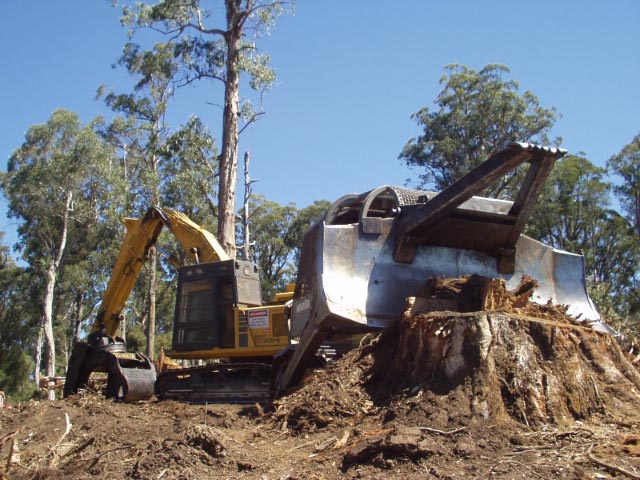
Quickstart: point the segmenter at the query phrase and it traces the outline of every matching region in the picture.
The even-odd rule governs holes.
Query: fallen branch
[[[0,450],[3,448],[6,441],[11,439],[15,436],[16,436],[19,431],[19,429],[18,429],[12,433],[9,433],[1,437],[0,438]]]
[[[417,427],[421,430],[442,435],[452,435],[459,432],[463,431],[467,428],[465,427],[461,427],[453,430],[447,431],[440,430],[428,427]]]
[[[315,441],[310,441],[300,445],[293,448],[293,451],[296,451],[302,449],[315,443]]]
[[[72,427],[72,424],[70,420],[69,414],[65,412],[65,420],[66,426],[65,430],[63,434],[55,445],[51,448],[52,456],[49,462],[49,468],[54,467],[60,457],[57,452],[57,448],[61,445],[62,442],[71,431]]]
[[[74,456],[76,455],[89,446],[95,441],[95,437],[91,437],[85,441],[81,444],[62,455],[62,457],[67,457],[72,455]]]
[[[314,448],[314,453],[318,453],[325,450],[330,446],[338,441],[338,438],[335,436],[331,436],[331,437],[321,443]]]
[[[634,479],[640,479],[640,475],[634,473],[617,466],[608,463],[598,459],[591,454],[592,453],[587,453],[587,458],[594,463],[605,468],[628,476]]]
[[[94,467],[99,461],[101,457],[102,457],[108,454],[116,451],[128,449],[132,447],[134,445],[130,444],[128,444],[123,446],[107,450],[94,457],[86,468],[87,471]]]

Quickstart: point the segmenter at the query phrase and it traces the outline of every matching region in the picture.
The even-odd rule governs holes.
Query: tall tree
[[[548,134],[557,119],[555,110],[541,107],[536,96],[530,92],[518,93],[519,83],[506,77],[510,70],[504,65],[487,65],[478,72],[461,65],[449,65],[440,80],[443,89],[434,102],[437,106],[434,110],[424,107],[411,116],[423,131],[417,138],[410,139],[403,149],[399,158],[411,167],[416,167],[423,172],[416,183],[419,188],[428,187],[442,190],[484,161],[490,156],[513,142],[519,141],[549,144]],[[509,189],[518,175],[514,174],[506,178],[488,193],[497,196],[509,196]]]
[[[629,220],[634,226],[639,237],[640,237],[640,134],[639,134],[616,155],[612,156],[607,163],[607,167],[615,174],[621,177],[621,183],[615,186],[614,190]]]
[[[166,115],[169,102],[174,95],[174,77],[177,71],[177,66],[174,60],[171,45],[158,43],[149,51],[142,50],[137,44],[127,43],[118,63],[126,68],[129,73],[138,79],[134,88],[135,92],[130,94],[118,94],[111,92],[105,95],[105,102],[116,112],[123,114],[125,118],[116,118],[108,131],[108,137],[125,151],[128,159],[128,175],[133,195],[130,199],[131,206],[141,212],[153,205],[161,206],[161,181],[160,176],[162,152],[165,148],[170,131],[166,121]],[[156,250],[152,249],[149,254],[148,273],[146,333],[147,341],[146,353],[152,359],[154,354],[156,319],[156,305],[158,256]],[[99,96],[104,93],[100,89]]]
[[[607,179],[605,170],[596,166],[583,156],[568,155],[555,166],[541,196],[544,200],[536,206],[526,233],[557,248],[584,254],[587,277],[590,282],[590,290],[601,311],[606,315],[621,314],[629,308],[626,298],[633,284],[634,272],[637,268],[639,259],[633,244],[629,223],[609,206],[611,186]]]
[[[292,204],[283,206],[275,202],[269,201],[262,196],[254,196],[250,202],[249,226],[252,233],[251,260],[258,264],[261,274],[263,294],[268,300],[277,290],[282,290],[291,279],[295,272],[294,267],[291,263],[291,256],[292,248],[287,244],[286,239],[289,234],[297,214],[297,208]]]
[[[611,172],[620,177],[621,182],[614,185],[614,192],[619,200],[627,220],[632,227],[634,233],[629,241],[627,249],[630,258],[635,251],[636,265],[633,277],[633,287],[628,289],[628,296],[629,314],[640,315],[640,133],[619,152],[608,160],[607,166]]]
[[[250,260],[258,264],[261,274],[263,296],[268,300],[275,292],[284,291],[287,284],[295,281],[298,260],[304,234],[314,221],[318,219],[330,205],[328,201],[317,201],[313,204],[299,211],[293,204],[283,205],[267,200],[262,196],[258,195],[251,198],[249,205],[249,224],[252,236]]]
[[[162,191],[163,203],[173,208],[179,209],[197,223],[214,226],[217,213],[216,202],[217,184],[216,172],[217,168],[217,151],[214,139],[211,133],[200,118],[193,116],[183,125],[170,135],[162,152],[164,159],[161,165]]]
[[[596,166],[583,156],[568,155],[556,164],[550,175],[540,201],[537,205],[527,228],[528,234],[557,248],[577,252],[586,248],[593,229],[593,224],[608,207],[611,186],[606,180],[606,171]]]
[[[257,41],[273,24],[276,18],[290,2],[286,0],[224,0],[224,18],[212,7],[207,9],[205,0],[192,0],[185,2],[173,0],[161,0],[156,4],[137,3],[133,8],[127,7],[123,9],[122,23],[132,27],[132,32],[141,28],[150,28],[170,36],[175,56],[181,63],[181,84],[186,85],[202,80],[210,80],[223,83],[224,95],[221,150],[218,167],[219,188],[218,197],[218,239],[229,255],[235,258],[235,198],[236,192],[238,143],[241,130],[238,119],[243,119],[247,125],[253,123],[264,111],[254,109],[250,101],[240,101],[240,79],[243,72],[248,74],[250,87],[262,93],[275,81],[275,74],[268,65],[269,57],[257,51]]]
[[[324,215],[332,203],[326,200],[316,200],[310,205],[298,211],[298,213],[289,231],[285,241],[292,250],[293,254],[292,262],[297,267],[299,262],[301,251],[303,246],[304,236],[309,228]]]
[[[103,87],[99,92],[114,111],[123,115],[115,119],[105,134],[112,144],[120,148],[126,160],[127,180],[130,186],[129,212],[143,212],[151,205],[160,206],[166,204],[184,211],[197,221],[211,220],[212,216],[206,210],[213,211],[212,198],[215,187],[215,155],[214,140],[205,125],[195,116],[173,133],[165,117],[175,94],[175,85],[178,68],[175,58],[172,44],[156,43],[151,50],[142,50],[138,44],[127,43],[118,63],[126,68],[129,74],[137,79],[133,93],[121,94],[110,92],[105,95]],[[155,348],[157,294],[159,288],[158,253],[156,249],[151,249],[149,257],[147,272],[146,306],[139,311],[146,327],[147,353],[153,359]]]
[[[6,174],[2,179],[2,187],[9,201],[8,208],[9,216],[20,220],[18,232],[23,257],[42,280],[41,311],[40,330],[44,338],[46,348],[45,369],[47,376],[56,376],[56,344],[54,334],[54,300],[56,286],[65,257],[69,240],[78,225],[96,220],[96,210],[91,206],[97,197],[95,191],[108,189],[109,185],[105,173],[112,165],[112,151],[106,147],[96,133],[97,120],[84,127],[74,113],[57,109],[45,124],[32,126],[26,134],[24,143],[10,157]],[[39,375],[39,361],[36,365],[36,382]],[[38,341],[36,356],[38,359],[39,345]]]
[[[34,390],[34,385],[29,380],[34,364],[32,357],[35,345],[38,311],[34,306],[38,303],[33,301],[37,290],[34,287],[34,278],[25,268],[16,266],[7,249],[4,245],[0,245],[0,252],[2,256],[0,263],[0,390],[4,391],[12,400],[24,400],[29,398]]]

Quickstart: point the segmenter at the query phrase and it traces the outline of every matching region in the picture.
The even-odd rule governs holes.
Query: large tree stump
[[[586,418],[607,408],[618,408],[624,403],[637,406],[640,401],[640,376],[624,357],[614,337],[578,325],[502,312],[433,312],[425,314],[408,315],[384,333],[375,354],[370,383],[379,394],[424,388],[439,394],[447,394],[460,387],[468,394],[469,412],[472,416],[488,419],[508,416],[526,424],[563,423]]]

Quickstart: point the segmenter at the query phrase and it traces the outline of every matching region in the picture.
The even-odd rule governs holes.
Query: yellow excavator
[[[218,402],[245,403],[265,400],[269,395],[271,364],[274,355],[290,344],[284,304],[293,297],[293,291],[278,294],[272,303],[263,305],[258,269],[254,263],[229,258],[213,235],[181,213],[171,209],[152,207],[140,219],[124,219],[127,232],[96,318],[86,342],[78,342],[75,346],[68,366],[63,395],[70,396],[86,385],[92,372],[107,372],[106,397],[126,401],[148,399],[155,393],[158,398],[195,402]],[[164,354],[170,359],[212,360],[203,365],[165,369],[158,375],[152,361],[140,352],[127,352],[125,340],[117,336],[126,303],[150,250],[165,226],[171,231],[192,261],[192,265],[180,265],[174,257],[172,263],[178,263],[178,281],[172,349]]]

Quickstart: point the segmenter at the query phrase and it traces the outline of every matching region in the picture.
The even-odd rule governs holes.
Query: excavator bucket
[[[105,396],[120,401],[132,402],[140,400],[148,400],[154,393],[154,386],[156,379],[156,371],[153,362],[145,355],[139,352],[131,353],[127,351],[123,340],[118,337],[115,342],[92,345],[84,342],[78,342],[75,346],[68,366],[64,389],[64,397],[77,393],[79,389],[86,388],[90,375],[94,372],[104,372],[108,374]]]
[[[517,143],[496,154],[476,169],[440,193],[418,191],[388,186],[383,186],[362,194],[346,195],[334,202],[325,215],[306,235],[291,315],[292,336],[301,336],[300,341],[277,388],[281,390],[296,382],[322,342],[334,332],[359,332],[385,327],[403,313],[406,298],[415,294],[429,277],[458,277],[476,274],[491,278],[503,278],[508,289],[516,288],[524,274],[532,277],[539,283],[531,300],[543,304],[549,302],[570,307],[568,313],[603,330],[607,330],[587,293],[582,256],[555,249],[522,235],[523,229],[555,161],[565,154],[564,150]],[[489,185],[524,163],[530,165],[514,202],[474,196],[479,194]]]

